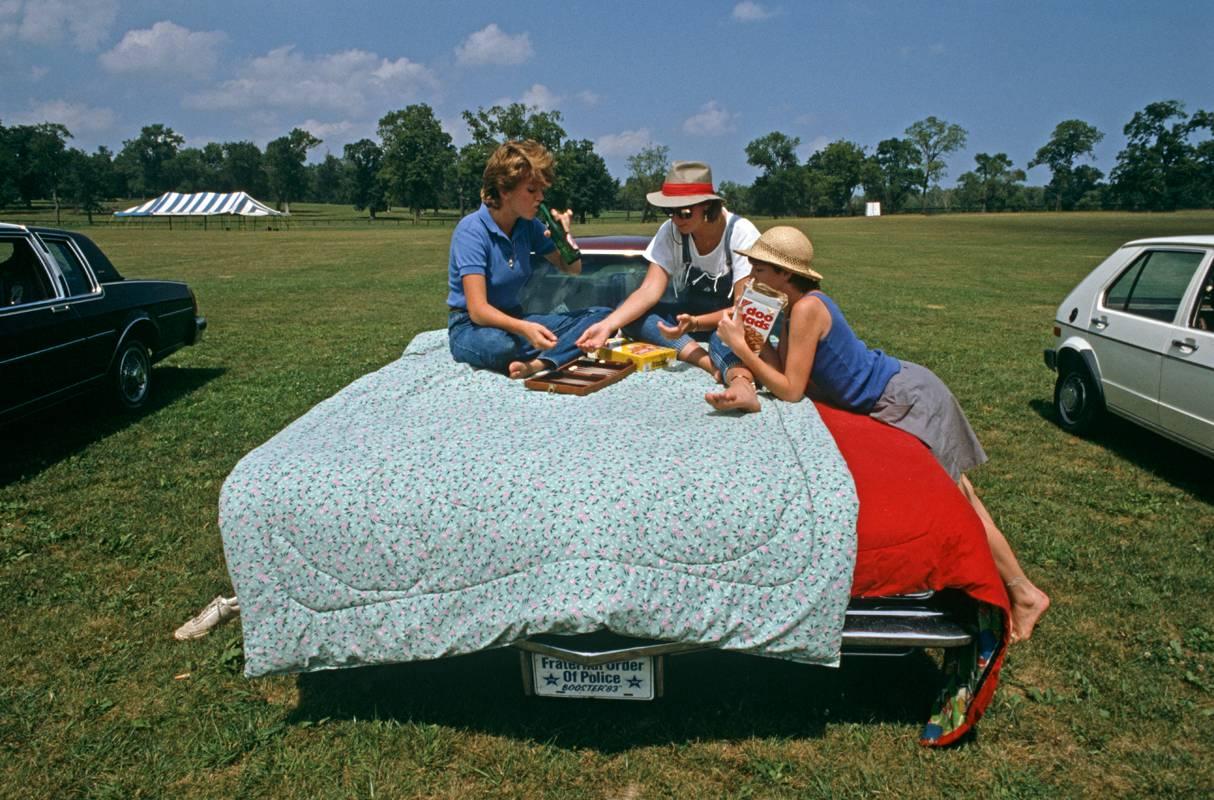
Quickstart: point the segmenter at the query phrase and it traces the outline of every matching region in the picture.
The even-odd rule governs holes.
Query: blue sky
[[[947,184],[973,166],[976,152],[1005,152],[1022,169],[1061,120],[1079,117],[1106,133],[1094,165],[1108,174],[1125,140],[1121,130],[1134,113],[1155,100],[1180,99],[1189,111],[1214,108],[1214,1],[933,2],[870,0],[847,2],[486,2],[370,2],[351,0],[341,3],[103,0],[0,0],[0,122],[6,125],[47,121],[64,122],[76,137],[71,144],[90,151],[102,143],[116,151],[146,123],[166,123],[197,147],[209,141],[253,140],[260,146],[298,125],[324,139],[314,158],[374,133],[380,115],[418,101],[430,104],[458,145],[469,139],[459,112],[511,101],[561,111],[569,135],[592,140],[617,178],[626,176],[626,157],[649,144],[667,145],[672,158],[707,160],[717,179],[749,183],[757,172],[746,163],[745,144],[773,130],[800,138],[802,158],[832,140],[847,139],[869,148],[931,114],[968,130],[968,147],[950,158]],[[1049,173],[1040,166],[1029,173],[1030,184],[1046,183]]]

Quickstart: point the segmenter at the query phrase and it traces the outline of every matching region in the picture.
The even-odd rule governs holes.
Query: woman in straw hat
[[[724,312],[732,304],[736,289],[748,279],[750,268],[747,258],[736,253],[757,241],[759,232],[751,222],[726,210],[720,197],[714,192],[711,169],[700,161],[675,161],[659,191],[647,194],[648,202],[662,209],[670,219],[661,225],[645,251],[650,267],[641,285],[603,320],[588,328],[577,344],[587,351],[596,349],[621,328],[632,338],[676,349],[679,359],[696,365],[714,374],[718,369],[709,353],[724,354],[727,350],[717,341],[707,353],[696,340],[716,339],[713,333]]]
[[[759,355],[749,349],[741,321],[728,314],[718,325],[718,335],[731,352],[724,360],[725,390],[708,394],[705,399],[717,409],[760,410],[754,386],[746,376],[753,375],[778,399],[796,403],[807,394],[842,409],[862,413],[910,433],[925,443],[968,500],[983,523],[995,562],[1012,602],[1012,641],[1028,639],[1051,599],[1027,578],[1007,541],[964,474],[988,459],[954,396],[936,375],[924,367],[869,348],[856,337],[835,302],[819,289],[822,277],[812,266],[814,252],[811,241],[797,228],[778,226],[767,230],[751,247],[741,252],[749,258],[753,278],[787,294],[790,306],[777,322],[778,348],[767,343]]]
[[[533,140],[504,142],[491,156],[484,171],[480,209],[460,220],[452,234],[449,263],[448,326],[450,350],[455,360],[477,367],[504,372],[512,378],[524,378],[544,368],[559,365],[581,354],[575,342],[590,325],[609,313],[607,308],[590,308],[576,312],[525,315],[519,296],[531,273],[531,251],[545,258],[562,272],[577,274],[581,272],[581,260],[566,265],[550,238],[546,226],[535,218],[546,188],[554,181],[554,161],[547,149]],[[573,212],[553,213],[569,231]]]

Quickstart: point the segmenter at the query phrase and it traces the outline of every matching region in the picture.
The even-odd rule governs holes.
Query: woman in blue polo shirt
[[[548,235],[545,225],[534,218],[554,177],[554,162],[550,153],[535,140],[505,142],[491,155],[483,175],[480,209],[459,221],[452,236],[449,262],[448,327],[450,351],[456,361],[505,373],[512,378],[525,378],[538,371],[569,361],[582,353],[574,343],[588,327],[607,315],[609,308],[592,308],[566,313],[524,314],[519,295],[531,274],[531,252],[537,253],[564,273],[580,274],[581,261],[565,264]],[[569,231],[573,212],[553,213]]]

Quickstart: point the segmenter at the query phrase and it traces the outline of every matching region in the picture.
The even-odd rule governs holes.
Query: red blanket
[[[952,480],[917,438],[865,416],[817,404],[818,409],[853,474],[859,499],[858,554],[851,595],[858,597],[903,594],[925,590],[960,589],[979,601],[1002,611],[1002,638],[980,662],[973,685],[964,690],[963,708],[954,706],[958,723],[935,731],[930,723],[922,740],[925,744],[942,745],[956,741],[975,724],[993,697],[1010,630],[1009,601],[994,564],[981,522]]]

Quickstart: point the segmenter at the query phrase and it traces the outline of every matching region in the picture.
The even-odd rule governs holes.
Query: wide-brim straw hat
[[[811,267],[814,254],[813,244],[808,237],[798,229],[790,226],[775,226],[764,232],[749,249],[733,251],[754,261],[759,261],[774,265],[790,272],[816,280],[822,280],[822,275]]]
[[[654,206],[678,208],[691,206],[705,201],[722,199],[714,192],[711,170],[707,164],[697,161],[675,161],[669,170],[660,191],[647,193],[647,201]]]

